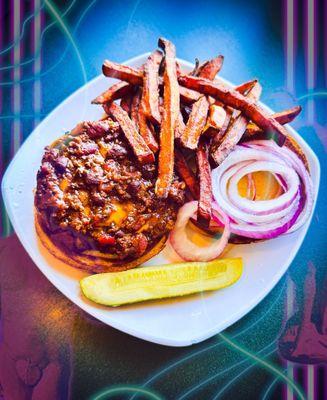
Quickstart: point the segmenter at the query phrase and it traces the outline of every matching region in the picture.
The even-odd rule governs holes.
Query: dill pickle
[[[84,278],[80,281],[81,288],[84,295],[89,299],[99,304],[114,306],[150,300],[181,296],[204,291],[210,291],[220,289],[233,284],[239,279],[242,273],[243,263],[241,258],[228,258],[205,262],[187,262],[155,266],[141,267],[121,272],[105,273],[92,275]]]

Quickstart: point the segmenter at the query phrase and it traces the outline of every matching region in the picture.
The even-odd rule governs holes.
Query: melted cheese
[[[128,212],[132,209],[132,205],[129,203],[123,204],[119,203],[115,203],[113,204],[114,208],[112,212],[107,220],[108,225],[109,224],[113,222],[118,226],[120,226],[125,219],[127,218],[128,214]]]
[[[62,179],[59,185],[60,189],[64,192],[67,188],[69,184],[68,180],[65,178],[63,179]]]

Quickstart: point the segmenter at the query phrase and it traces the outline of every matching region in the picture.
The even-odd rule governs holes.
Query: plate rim
[[[53,275],[49,277],[47,273],[47,265],[37,262],[33,247],[34,246],[30,246],[28,239],[24,237],[17,227],[18,223],[15,218],[13,209],[10,204],[7,191],[9,184],[8,180],[22,149],[33,139],[32,137],[51,119],[52,115],[58,108],[63,106],[73,97],[88,89],[88,87],[93,85],[95,81],[103,79],[103,75],[98,75],[77,89],[55,107],[28,136],[12,159],[3,176],[1,184],[1,190],[4,203],[6,209],[10,220],[17,236],[27,252],[37,267],[50,282],[66,297],[84,311],[91,315],[103,323],[140,339],[167,346],[180,347],[188,346],[205,340],[222,331],[243,317],[262,301],[264,297],[268,295],[289,268],[304,241],[312,220],[316,205],[319,192],[321,169],[319,159],[313,150],[309,145],[293,127],[287,124],[285,126],[291,135],[296,137],[296,139],[304,149],[306,154],[310,154],[315,169],[316,177],[314,204],[310,217],[302,229],[305,229],[300,243],[289,255],[283,265],[274,276],[274,279],[259,292],[255,298],[252,298],[252,302],[243,307],[229,319],[220,324],[218,330],[215,326],[200,334],[194,334],[190,331],[188,339],[168,339],[165,337],[160,337],[150,334],[144,334],[144,331],[140,331],[128,325],[114,321],[106,322],[98,315],[98,309],[91,307],[81,297],[71,298],[67,290],[60,283],[60,278]],[[137,63],[149,56],[150,52],[147,52],[131,58],[123,62],[123,64],[132,64]],[[192,68],[194,64],[183,59],[177,58],[177,61],[181,63],[184,67]],[[274,113],[272,109],[262,102],[259,102],[260,106],[270,113]],[[230,86],[235,86],[229,81],[219,76],[219,80]]]

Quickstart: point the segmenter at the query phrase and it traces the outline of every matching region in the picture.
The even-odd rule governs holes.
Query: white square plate
[[[111,85],[114,80],[99,76],[78,90],[57,107],[30,135],[15,156],[7,170],[2,183],[2,192],[7,211],[13,226],[21,242],[38,267],[51,282],[69,299],[88,313],[107,324],[132,335],[156,343],[173,346],[187,346],[204,340],[225,329],[246,314],[268,294],[288,268],[300,247],[309,226],[310,220],[297,232],[276,239],[254,244],[234,246],[227,256],[242,256],[244,261],[244,272],[241,278],[235,285],[219,291],[170,300],[155,301],[117,308],[102,307],[88,301],[80,295],[79,279],[86,274],[61,263],[50,255],[39,243],[34,227],[33,200],[33,190],[36,184],[36,174],[40,165],[45,146],[75,126],[79,121],[98,119],[103,114],[101,107],[91,105],[90,101]],[[320,173],[319,161],[308,145],[289,125],[288,131],[302,147],[308,159],[314,185],[316,199],[319,185]],[[147,264],[152,265],[171,262],[171,255],[168,248],[151,260]],[[126,64],[136,67],[144,63],[149,54],[145,54],[127,61]],[[179,59],[182,68],[188,70],[192,69],[192,64]],[[262,105],[268,112],[273,111]]]

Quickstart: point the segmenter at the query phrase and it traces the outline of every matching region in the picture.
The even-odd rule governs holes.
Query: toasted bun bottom
[[[162,237],[156,245],[146,253],[137,259],[130,261],[113,261],[108,259],[108,254],[98,251],[96,255],[90,255],[81,253],[79,254],[75,252],[66,253],[52,242],[51,238],[49,236],[44,230],[38,220],[37,215],[35,217],[35,223],[36,231],[41,242],[46,249],[56,258],[70,266],[92,273],[117,272],[131,269],[147,261],[160,252],[163,248],[167,239],[167,236]]]

